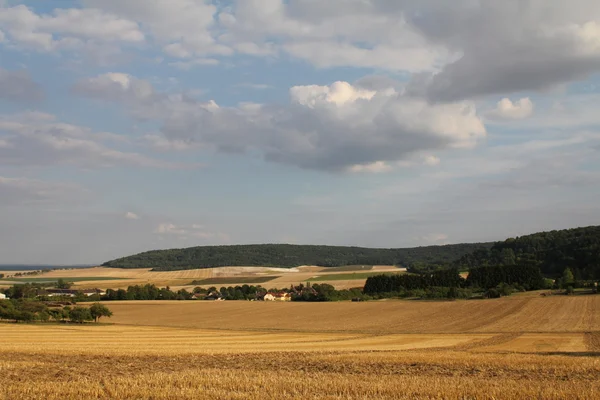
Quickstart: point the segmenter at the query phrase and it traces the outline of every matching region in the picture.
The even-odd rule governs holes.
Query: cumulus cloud
[[[532,115],[534,107],[533,102],[528,98],[523,98],[513,103],[509,98],[504,98],[498,102],[495,109],[488,113],[488,116],[492,118],[507,119],[523,119],[528,117]]]
[[[600,31],[597,25],[600,15],[600,4],[591,0],[577,0],[567,3],[560,0],[539,1],[501,2],[490,0],[475,2],[462,0],[450,3],[433,2],[411,18],[411,22],[428,41],[456,51],[460,56],[443,66],[440,72],[414,80],[414,89],[426,93],[429,99],[440,101],[447,101],[491,94],[528,90],[543,90],[560,83],[583,79],[600,70]]]
[[[80,50],[88,46],[94,46],[109,43],[139,43],[145,40],[144,34],[140,30],[137,23],[97,9],[82,8],[56,9],[50,14],[39,14],[24,5],[18,5],[13,7],[0,7],[0,27],[5,33],[5,41],[19,48],[30,49],[45,52],[50,52],[64,50]]]
[[[236,1],[226,5],[216,0],[129,0],[82,0],[84,8],[58,9],[49,14],[38,14],[23,5],[0,8],[0,30],[6,34],[5,43],[42,51],[75,50],[97,47],[96,52],[109,56],[121,46],[149,42],[161,50],[175,68],[185,69],[221,63],[220,58],[239,54],[275,58],[284,53],[322,68],[348,66],[414,74],[411,91],[434,101],[448,102],[481,96],[527,90],[543,90],[558,84],[583,79],[600,70],[600,6],[594,0],[574,0],[566,3],[562,0],[531,0],[501,2],[494,0],[457,0],[450,3],[444,0],[362,1],[330,0],[325,4],[319,0],[254,0]]]
[[[125,2],[120,0],[83,0],[84,4],[109,13],[118,15],[131,20],[137,21],[143,26],[159,45],[163,46],[164,53],[172,57],[181,58],[191,58],[196,57],[200,59],[209,54],[224,55],[229,55],[233,53],[230,47],[219,42],[216,38],[216,32],[212,32],[216,25],[215,15],[218,7],[211,1],[199,0],[155,0],[151,1],[141,0],[129,0]],[[186,64],[190,67],[194,64]]]
[[[148,82],[120,74],[112,73],[78,82],[75,88],[75,92],[94,98],[120,101],[128,105],[133,115],[139,118],[155,119],[162,122],[161,133],[170,140],[198,143],[225,152],[243,152],[252,150],[261,152],[266,160],[294,165],[304,168],[339,171],[354,167],[372,170],[382,167],[363,167],[379,162],[397,161],[426,150],[473,147],[487,132],[473,104],[466,102],[431,104],[425,100],[405,95],[392,88],[377,90],[362,89],[345,82],[336,82],[329,86],[295,86],[290,89],[290,103],[286,105],[245,103],[234,107],[221,107],[213,101],[201,102],[183,94],[169,95],[155,91]]]
[[[13,101],[40,101],[43,97],[43,91],[40,85],[32,80],[28,72],[24,70],[16,71],[7,70],[0,67],[0,99],[3,99]]]
[[[29,166],[72,165],[84,168],[92,168],[122,166],[130,166],[164,168],[190,168],[196,166],[168,162],[153,158],[139,153],[119,150],[114,143],[127,143],[127,139],[122,136],[106,132],[95,132],[89,128],[81,126],[60,122],[53,115],[36,112],[28,112],[23,114],[9,115],[0,115],[0,166]]]
[[[136,214],[132,212],[128,212],[125,214],[125,218],[131,220],[137,220],[141,218]]]

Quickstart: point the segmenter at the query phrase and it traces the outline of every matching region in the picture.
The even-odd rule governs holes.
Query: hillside
[[[415,262],[434,263],[450,263],[477,250],[488,250],[492,243],[475,243],[398,249],[382,249],[336,246],[273,244],[253,245],[211,246],[194,247],[181,249],[159,250],[150,251],[106,262],[102,266],[118,268],[151,268],[161,271],[206,268],[225,266],[260,266],[293,267],[304,265],[316,265],[330,267],[349,265],[409,265]]]
[[[500,265],[529,264],[538,265],[544,274],[552,276],[559,276],[565,268],[571,268],[576,279],[595,279],[600,278],[600,225],[580,228],[542,232],[514,238],[509,238],[504,241],[495,243],[491,248],[479,249],[470,254],[464,256],[455,263],[462,267],[474,267],[490,265]]]

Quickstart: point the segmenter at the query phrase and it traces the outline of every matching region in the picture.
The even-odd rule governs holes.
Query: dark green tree
[[[94,303],[90,308],[89,310],[92,317],[95,321],[97,324],[101,317],[106,317],[110,318],[113,314],[106,306],[100,303]]]
[[[82,324],[87,321],[91,321],[95,318],[93,318],[89,308],[85,307],[84,307],[79,306],[75,307],[69,311],[69,319],[73,322]]]

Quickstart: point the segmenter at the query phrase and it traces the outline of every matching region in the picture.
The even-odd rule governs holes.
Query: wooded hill
[[[487,251],[493,243],[475,243],[473,244],[460,244],[399,249],[381,249],[335,246],[277,244],[219,246],[205,246],[177,249],[149,251],[103,263],[104,267],[129,268],[151,268],[160,271],[206,268],[224,266],[257,266],[294,267],[304,265],[317,265],[327,267],[350,265],[409,265],[415,262],[432,263],[451,263],[477,250]]]
[[[495,243],[491,248],[479,249],[460,258],[454,265],[463,268],[500,265],[534,265],[539,267],[544,275],[551,276],[560,276],[566,268],[571,268],[576,280],[585,279],[600,279],[600,225],[580,228],[542,232],[514,238],[510,238],[504,241]]]
[[[206,246],[178,249],[150,251],[104,263],[102,266],[124,268],[152,268],[156,270],[175,270],[205,268],[224,266],[258,266],[291,267],[303,265],[335,266],[352,265],[399,265],[412,267],[413,272],[429,272],[439,269],[454,267],[464,270],[478,267],[504,265],[537,265],[545,276],[560,276],[565,268],[571,268],[576,279],[600,279],[600,226],[589,227],[543,232],[509,239],[494,243],[461,244],[397,249],[381,249],[334,246],[274,244],[221,246]]]

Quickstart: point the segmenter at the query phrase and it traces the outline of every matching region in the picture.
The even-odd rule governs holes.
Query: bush
[[[566,289],[565,294],[568,295],[572,295],[574,294],[574,290],[573,286],[568,286]]]
[[[500,298],[501,296],[500,292],[496,289],[495,288],[491,288],[486,291],[485,296],[487,298]]]

